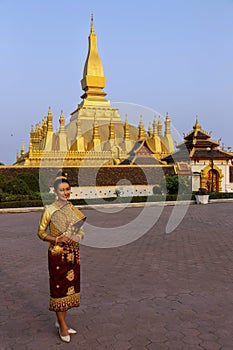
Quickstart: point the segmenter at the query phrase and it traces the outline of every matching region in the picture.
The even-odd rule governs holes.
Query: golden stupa
[[[25,153],[23,142],[20,154],[16,156],[16,161],[14,165],[34,167],[43,166],[91,166],[108,165],[133,164],[137,152],[143,154],[142,149],[147,150],[147,154],[158,164],[165,164],[160,160],[174,152],[174,147],[170,129],[170,117],[166,114],[164,134],[160,117],[154,117],[153,126],[149,125],[148,131],[145,130],[142,117],[141,115],[138,128],[129,124],[127,116],[123,122],[120,116],[118,109],[112,107],[110,101],[106,99],[106,94],[103,90],[106,82],[102,62],[98,53],[97,44],[97,39],[94,28],[94,21],[92,15],[91,22],[91,29],[89,37],[89,46],[88,53],[84,67],[81,85],[84,92],[81,96],[82,100],[75,111],[72,112],[69,124],[65,126],[65,118],[62,111],[59,120],[59,131],[54,131],[53,126],[53,115],[49,107],[47,117],[31,129],[30,136],[29,151]],[[145,156],[145,162],[149,158]]]

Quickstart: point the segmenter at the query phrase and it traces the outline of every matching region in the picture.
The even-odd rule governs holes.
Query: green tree
[[[4,187],[4,191],[10,194],[23,194],[21,195],[29,194],[30,192],[29,186],[22,179],[16,178],[12,178],[14,179],[9,180],[5,186]]]
[[[179,190],[180,195],[181,194],[186,194],[191,193],[191,180],[189,177],[185,176],[180,176],[177,175],[173,176],[168,176],[165,178],[166,182],[166,186],[168,194],[177,194]]]
[[[28,185],[29,189],[33,192],[39,192],[40,190],[39,186],[39,182],[38,175],[34,173],[30,173],[22,172],[17,175],[17,178],[22,180]]]
[[[0,190],[1,188],[4,192],[4,188],[7,182],[8,181],[6,176],[2,174],[0,174]]]

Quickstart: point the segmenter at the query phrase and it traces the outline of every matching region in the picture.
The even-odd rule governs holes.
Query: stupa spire
[[[156,116],[154,116],[153,127],[153,137],[154,137],[158,136],[158,127],[156,119]]]
[[[110,120],[109,129],[109,140],[115,140],[115,130],[114,125],[112,121],[112,119]]]
[[[65,120],[64,115],[62,110],[60,116],[59,120],[60,126],[59,131],[60,133],[64,133],[65,131]]]
[[[83,73],[83,77],[81,81],[82,89],[84,90],[84,94],[80,97],[84,100],[82,104],[85,106],[95,106],[98,104],[110,106],[110,102],[105,99],[106,93],[102,90],[105,86],[106,80],[104,73],[102,62],[99,55],[97,45],[97,38],[94,27],[94,19],[92,14],[91,19],[91,28],[89,38],[89,44],[88,53],[84,67]]]
[[[138,135],[138,139],[140,140],[145,138],[146,137],[146,133],[144,127],[142,116],[141,114],[140,116],[140,120],[138,128],[139,132]]]
[[[48,110],[47,121],[47,131],[49,132],[53,132],[53,126],[52,124],[53,120],[52,111],[51,113],[51,109],[49,106]]]
[[[94,141],[99,140],[100,140],[99,130],[99,126],[97,121],[96,119],[96,115],[94,119],[93,130],[93,139]]]
[[[170,133],[170,119],[167,111],[166,115],[165,124],[165,135],[169,135]]]
[[[24,142],[24,138],[22,141],[21,152],[20,151],[22,157],[23,155],[24,157],[25,151]]]
[[[201,130],[201,125],[199,123],[198,117],[196,114],[196,121],[194,126],[193,127],[194,130]]]
[[[157,122],[158,128],[158,136],[161,136],[159,137],[163,136],[162,133],[162,124],[160,114],[158,118],[158,124]]]
[[[124,140],[130,140],[130,133],[129,128],[128,117],[126,113],[126,115],[124,127]]]

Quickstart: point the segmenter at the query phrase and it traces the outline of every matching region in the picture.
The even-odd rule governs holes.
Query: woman
[[[48,254],[48,259],[50,283],[50,303],[49,310],[56,312],[57,320],[55,325],[58,329],[61,340],[65,342],[70,342],[70,334],[78,333],[73,329],[68,327],[66,321],[66,314],[67,310],[73,307],[78,307],[80,304],[80,266],[79,241],[84,237],[84,232],[81,226],[84,222],[86,218],[81,212],[68,201],[71,191],[70,185],[64,173],[59,172],[54,183],[54,191],[57,197],[53,204],[45,206],[40,222],[38,232],[39,238],[50,243]],[[46,232],[49,226],[50,233]]]

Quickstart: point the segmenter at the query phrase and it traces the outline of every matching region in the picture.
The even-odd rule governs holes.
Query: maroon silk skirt
[[[75,243],[74,245],[61,247],[57,246],[53,246],[49,249],[48,254],[49,282],[50,280],[50,301],[49,310],[57,312],[58,311],[65,311],[73,307],[78,307],[80,304],[80,261],[79,244]]]

